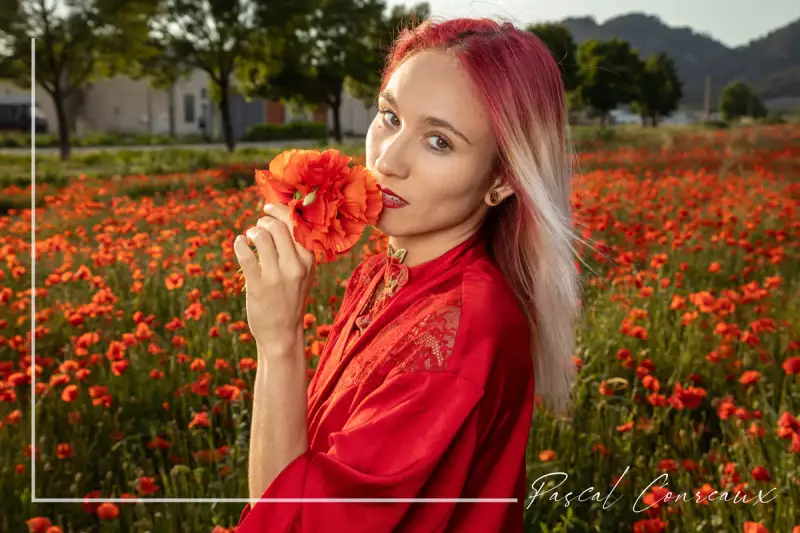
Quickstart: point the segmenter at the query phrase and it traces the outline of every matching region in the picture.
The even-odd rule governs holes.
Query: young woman
[[[525,454],[535,393],[559,412],[567,408],[573,377],[573,327],[579,307],[579,287],[574,255],[570,203],[572,161],[562,82],[557,65],[546,47],[530,33],[486,19],[459,19],[436,23],[428,21],[399,35],[389,56],[382,81],[377,113],[366,138],[366,162],[383,191],[385,206],[377,227],[389,237],[389,250],[363,261],[353,272],[311,385],[306,387],[302,316],[314,273],[313,256],[292,240],[285,206],[274,205],[247,235],[256,244],[262,267],[241,237],[234,246],[246,278],[248,323],[258,345],[259,363],[255,383],[249,471],[250,503],[242,512],[238,532],[521,532],[527,491]]]

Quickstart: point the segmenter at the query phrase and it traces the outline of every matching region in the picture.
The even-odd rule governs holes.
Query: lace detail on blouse
[[[372,380],[383,381],[389,375],[403,372],[436,371],[446,370],[448,362],[453,350],[461,314],[461,294],[460,290],[434,294],[405,311],[374,336],[368,345],[360,347],[358,352],[349,363],[336,385],[334,392]],[[352,334],[354,338],[348,339],[348,344],[355,341],[359,335],[358,329],[354,326]]]
[[[412,372],[424,370],[445,370],[454,345],[460,318],[461,310],[460,300],[456,303],[446,303],[441,307],[431,310],[418,324],[414,325],[406,335],[410,339],[408,351],[409,355],[401,360],[402,354],[397,354],[392,358],[398,361],[397,372]]]

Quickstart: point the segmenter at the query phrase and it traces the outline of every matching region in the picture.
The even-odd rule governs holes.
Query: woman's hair
[[[511,286],[526,315],[531,331],[536,394],[555,411],[563,414],[569,406],[576,369],[573,353],[575,345],[574,326],[580,307],[580,285],[575,253],[570,198],[574,159],[562,79],[559,68],[547,47],[532,33],[518,29],[511,22],[499,23],[489,19],[462,18],[437,22],[428,19],[410,29],[403,29],[391,45],[382,77],[381,92],[400,64],[417,52],[434,49],[447,51],[457,57],[488,108],[498,147],[494,172],[513,188],[515,194],[491,209],[486,220],[491,254]]]

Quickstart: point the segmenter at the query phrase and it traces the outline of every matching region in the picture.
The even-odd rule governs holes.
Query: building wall
[[[243,97],[236,93],[232,93],[230,99],[231,119],[234,138],[240,141],[251,125],[264,123],[264,118],[268,111],[268,107],[262,99],[252,99],[248,101]]]
[[[222,130],[220,114],[210,94],[210,81],[206,73],[198,70],[187,78],[179,81],[170,89],[157,89],[152,87],[147,79],[135,80],[121,75],[86,85],[75,123],[75,132],[78,136],[103,132],[125,134],[161,134],[169,134],[170,90],[174,106],[175,132],[178,136],[202,134],[201,117],[205,117],[206,133],[213,138],[220,138]],[[298,108],[260,99],[246,100],[234,92],[231,96],[231,113],[235,138],[240,139],[250,125],[263,122],[282,124],[298,121],[320,121],[332,125],[332,113],[325,107]],[[343,131],[365,132],[372,118],[361,103],[346,95],[342,109]],[[55,107],[47,94],[40,87],[37,91],[37,102],[48,120],[50,133],[58,132]],[[0,94],[30,95],[29,89],[17,87],[9,82],[0,80]]]
[[[377,113],[377,106],[373,105],[365,105],[364,102],[353,97],[345,91],[343,97],[340,109],[340,114],[341,126],[343,134],[347,136],[362,136],[366,134],[372,121]],[[327,110],[327,120],[328,130],[332,131],[334,122],[333,115],[333,110]]]
[[[221,131],[218,126],[219,118],[215,103],[211,97],[211,81],[207,73],[201,70],[195,70],[190,76],[178,82],[174,87],[175,95],[176,121],[176,135],[183,135],[202,134],[201,117],[205,120],[206,132],[213,136]]]
[[[264,121],[269,124],[282,124],[286,122],[286,113],[285,106],[279,102],[271,101],[267,101],[265,105],[264,114]]]
[[[135,80],[122,76],[115,77],[89,84],[84,91],[83,103],[76,122],[76,134],[81,135],[96,132],[131,134],[152,132],[154,122],[160,108],[165,107],[165,97],[155,90],[151,88],[147,80]]]
[[[84,102],[76,126],[79,135],[95,132],[104,132],[126,134],[169,134],[170,89],[155,89],[147,79],[134,80],[125,76],[116,76],[109,79],[98,81],[89,85],[85,92]],[[195,71],[186,79],[178,81],[172,88],[175,119],[175,133],[179,136],[201,134],[201,117],[205,116],[206,127],[213,123],[213,111],[209,91],[207,74],[202,71]]]

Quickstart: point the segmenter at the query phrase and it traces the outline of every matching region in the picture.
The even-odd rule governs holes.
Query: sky
[[[743,45],[774,30],[800,18],[800,1],[796,0],[427,0],[433,15],[439,17],[480,17],[484,16],[509,20],[521,26],[530,23],[560,20],[569,17],[593,16],[599,24],[610,18],[627,13],[638,12],[656,16],[669,26],[688,26],[698,33],[704,33],[730,47]],[[414,5],[418,0],[388,0],[389,5]]]

